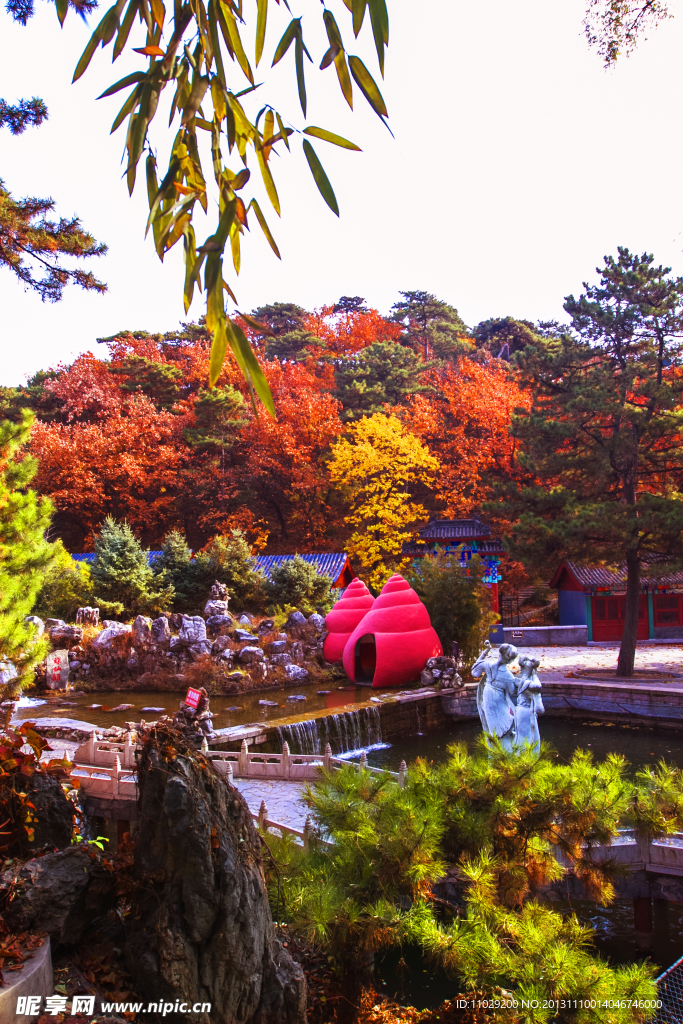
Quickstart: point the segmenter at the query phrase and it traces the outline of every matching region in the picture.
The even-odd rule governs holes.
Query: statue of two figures
[[[488,641],[471,670],[472,677],[480,680],[477,690],[477,705],[483,730],[487,736],[497,737],[507,751],[529,743],[537,753],[540,749],[540,735],[537,715],[545,713],[541,696],[541,684],[537,672],[540,662],[536,659],[524,656],[519,661],[520,673],[514,676],[509,667],[518,656],[517,648],[509,644],[502,644],[498,650],[497,660]]]

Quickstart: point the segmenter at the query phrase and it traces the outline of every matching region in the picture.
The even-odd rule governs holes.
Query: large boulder
[[[169,641],[171,635],[169,621],[166,616],[161,616],[152,622],[151,627],[152,638],[157,643],[165,643]]]
[[[152,619],[139,614],[134,621],[132,628],[132,638],[133,644],[137,647],[143,647],[152,642]]]
[[[238,643],[254,641],[254,642],[258,640],[256,636],[247,630],[236,628],[233,633],[233,639]]]
[[[217,656],[231,650],[231,638],[227,636],[220,636],[212,643],[211,652],[213,656]]]
[[[318,613],[314,613],[309,616],[308,620],[308,624],[312,626],[317,632],[321,632],[324,630],[326,621],[324,617]]]
[[[24,821],[26,803],[32,804],[35,809],[31,815],[36,819],[29,825],[34,830],[31,842],[22,826],[18,827],[7,852],[12,856],[30,856],[47,848],[61,848],[70,845],[74,820],[74,805],[66,796],[58,778],[38,770],[29,776],[20,776],[21,786],[17,781],[16,786],[27,796],[24,803],[13,789],[3,787],[0,791],[0,822],[7,818],[18,823]]]
[[[138,884],[133,893],[125,958],[140,994],[149,1001],[211,1003],[211,1012],[191,1016],[196,1024],[305,1024],[306,982],[302,971],[275,936],[263,872],[259,839],[243,796],[224,782],[209,760],[195,751],[175,731],[159,726],[144,742],[139,768],[139,826],[135,865]]]
[[[194,662],[201,659],[201,658],[209,656],[212,652],[212,643],[208,640],[204,640],[189,646],[188,651]]]
[[[179,635],[180,641],[187,647],[197,644],[207,639],[206,626],[204,619],[200,616],[190,616],[184,615],[183,617]]]
[[[233,624],[233,620],[231,616],[226,614],[215,614],[206,619],[206,623],[208,632],[214,635],[218,633],[223,628],[230,628]]]
[[[259,661],[259,662],[264,660],[264,653],[261,648],[254,646],[244,646],[239,653],[239,660],[244,663],[253,663]]]
[[[221,615],[227,615],[228,611],[228,600],[208,600],[205,606],[204,613],[205,617],[209,617]]]
[[[50,631],[54,627],[66,625],[65,621],[61,619],[55,618],[46,618],[44,625],[46,630]]]
[[[287,642],[283,640],[277,640],[266,644],[265,649],[268,653],[270,655],[278,654],[286,651]]]
[[[92,641],[94,647],[104,649],[111,648],[118,639],[128,633],[132,633],[132,626],[117,622],[111,622]]]
[[[73,846],[68,849],[29,860],[19,868],[13,867],[0,874],[0,897],[3,915],[10,929],[20,932],[35,929],[47,932],[56,943],[77,943],[93,915],[86,905],[88,889],[91,883],[95,862],[87,848]]]
[[[49,634],[52,644],[56,647],[68,647],[74,644],[80,644],[83,638],[83,629],[79,626],[59,625],[50,629]]]
[[[299,665],[291,664],[285,665],[285,672],[288,679],[295,681],[302,681],[308,678],[309,674],[308,670]]]
[[[24,621],[31,624],[35,627],[35,636],[39,637],[43,635],[45,628],[45,624],[42,619],[34,615],[30,615],[26,616]]]

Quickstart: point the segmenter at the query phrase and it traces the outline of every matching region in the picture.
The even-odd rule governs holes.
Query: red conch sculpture
[[[371,608],[355,628],[344,647],[343,664],[347,677],[357,683],[371,683],[374,688],[404,685],[418,679],[428,659],[442,654],[442,646],[430,620],[428,612],[416,593],[402,576],[394,575],[387,582]]]
[[[344,595],[333,607],[325,619],[325,624],[328,634],[324,642],[323,655],[327,662],[338,662],[342,660],[345,645],[355,628],[374,604],[374,599],[365,584],[356,577],[345,590]]]

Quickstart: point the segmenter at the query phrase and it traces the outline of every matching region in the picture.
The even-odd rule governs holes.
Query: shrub
[[[462,548],[455,552],[446,553],[441,550],[420,560],[408,575],[409,581],[426,606],[445,653],[450,655],[453,641],[457,641],[462,662],[465,667],[470,667],[488,637],[490,627],[498,618],[491,610],[489,591],[483,583],[484,568],[478,555],[473,555],[464,572],[460,558]]]
[[[92,600],[92,584],[89,566],[85,563],[75,561],[64,548],[61,540],[56,540],[55,545],[55,561],[47,573],[32,613],[43,618],[50,617],[61,618],[68,622],[73,622],[79,607],[90,604]]]
[[[155,575],[148,562],[148,552],[144,550],[126,522],[118,523],[111,517],[107,517],[95,544],[96,559],[91,571],[95,601],[105,613],[121,615],[132,617],[138,614],[157,614],[169,608],[173,598],[173,588],[161,573]]]
[[[217,536],[196,556],[197,578],[200,582],[206,597],[215,580],[228,586],[231,609],[240,611],[248,607],[252,611],[259,611],[264,605],[264,579],[262,574],[256,570],[250,547],[243,532],[236,529],[228,536]]]
[[[272,605],[280,606],[291,605],[309,614],[319,607],[327,611],[332,605],[330,590],[333,581],[327,576],[319,574],[316,565],[307,562],[297,554],[294,558],[272,568],[269,581],[265,585],[265,592]]]

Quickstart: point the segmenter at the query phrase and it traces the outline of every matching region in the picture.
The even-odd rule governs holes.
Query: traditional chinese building
[[[566,561],[561,563],[549,585],[558,590],[560,625],[587,625],[588,641],[601,641],[620,640],[623,634],[626,596],[626,569],[614,571],[601,567],[581,566],[573,562]],[[645,576],[640,580],[638,639],[683,639],[683,572],[677,572],[656,579]]]
[[[499,612],[498,585],[502,578],[500,574],[500,559],[505,553],[501,540],[493,537],[491,526],[475,517],[466,519],[432,520],[425,526],[419,529],[419,540],[405,544],[402,553],[413,558],[420,558],[433,553],[438,549],[447,552],[454,552],[462,546],[461,558],[464,569],[474,553],[479,555],[486,569],[484,581],[491,591],[491,601],[493,610]]]

